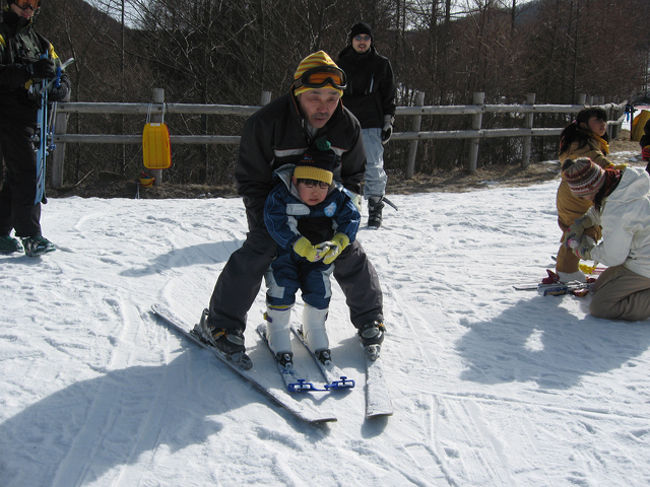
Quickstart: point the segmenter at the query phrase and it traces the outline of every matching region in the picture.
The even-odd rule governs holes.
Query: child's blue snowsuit
[[[267,197],[264,210],[264,221],[268,231],[278,246],[278,254],[265,275],[267,286],[267,304],[276,307],[289,307],[294,304],[296,291],[300,288],[304,302],[318,309],[327,309],[331,296],[330,277],[335,264],[325,265],[320,261],[311,263],[293,251],[293,244],[302,236],[306,237],[313,245],[330,240],[335,233],[345,233],[352,243],[355,240],[360,221],[360,212],[341,188],[332,187],[326,199],[318,205],[311,207],[301,201],[295,188],[291,183],[294,165],[288,164],[275,171],[280,180]]]

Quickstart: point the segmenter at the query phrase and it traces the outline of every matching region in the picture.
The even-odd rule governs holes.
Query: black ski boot
[[[379,356],[381,348],[381,345],[384,339],[385,327],[383,323],[377,320],[367,323],[358,329],[358,333],[367,356],[371,360],[376,360]]]
[[[36,257],[41,255],[55,250],[56,248],[53,243],[48,240],[40,235],[36,235],[38,236],[24,237],[21,238],[24,249],[27,256],[32,257]]]
[[[201,337],[224,354],[228,360],[232,361],[237,366],[245,370],[252,368],[252,363],[245,350],[243,330],[235,329],[229,329],[212,327],[208,322],[209,309],[204,309],[201,318],[200,322],[195,328]]]
[[[377,229],[381,226],[382,222],[382,211],[384,207],[383,196],[373,196],[368,199],[368,209],[369,213],[368,222],[368,227]]]
[[[21,244],[17,239],[8,235],[6,236],[0,236],[0,254],[10,254],[16,252],[22,252],[23,248]]]

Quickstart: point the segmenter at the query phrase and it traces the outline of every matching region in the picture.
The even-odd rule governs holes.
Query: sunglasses
[[[325,182],[308,179],[298,179],[297,183],[302,184],[306,187],[311,189],[317,187],[321,189],[328,189],[330,185],[329,184]]]
[[[17,8],[18,6],[21,10],[25,10],[29,8],[33,10],[35,10],[39,8],[39,6],[40,0],[21,0],[16,2]]]
[[[344,71],[336,67],[330,66],[319,66],[305,71],[300,77],[294,81],[294,87],[299,88],[303,86],[310,88],[320,88],[328,84],[337,89],[344,90],[347,84],[347,80]]]
[[[355,36],[354,35],[354,40],[359,41],[367,41],[371,40],[371,36],[369,35],[363,34],[359,34]]]

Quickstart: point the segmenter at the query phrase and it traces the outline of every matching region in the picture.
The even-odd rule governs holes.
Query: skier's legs
[[[367,162],[366,164],[364,186],[364,194],[366,198],[374,196],[380,197],[384,195],[387,181],[387,176],[384,170],[384,159],[383,161],[384,148],[381,142],[381,128],[368,128],[361,131]]]
[[[242,247],[232,254],[218,278],[210,300],[208,322],[211,327],[244,330],[246,326],[246,320],[247,314],[260,289],[262,278],[269,266],[276,252],[276,245],[264,227],[256,227],[247,234],[247,238]]]
[[[36,161],[31,138],[33,131],[32,127],[16,126],[9,127],[4,124],[0,130],[0,144],[6,167],[4,186],[8,186],[7,193],[3,188],[3,196],[0,202],[0,231],[6,232],[7,228],[14,228],[17,236],[24,237],[41,235],[40,217],[41,213],[41,203],[33,204],[36,192]]]

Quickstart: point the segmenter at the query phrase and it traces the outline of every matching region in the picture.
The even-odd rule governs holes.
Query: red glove
[[[642,156],[643,160],[645,160],[650,161],[650,145],[647,145],[642,148]]]

